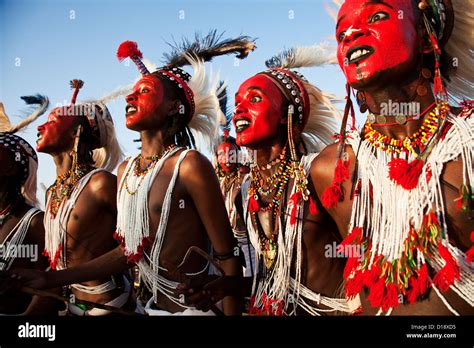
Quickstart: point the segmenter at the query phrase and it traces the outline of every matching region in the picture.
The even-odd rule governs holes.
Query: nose
[[[130,95],[126,96],[126,100],[127,102],[134,101],[137,99],[135,93],[131,93],[133,94],[128,94]]]
[[[354,28],[352,25],[346,32],[344,36],[344,43],[348,43],[355,40],[355,39],[364,35],[365,34],[365,30],[358,28]]]
[[[40,125],[37,127],[37,130],[41,132],[44,128],[44,124]]]
[[[245,112],[246,110],[247,112],[247,108],[245,108],[245,106],[243,102],[238,103],[235,107],[234,114],[235,115],[237,115]]]

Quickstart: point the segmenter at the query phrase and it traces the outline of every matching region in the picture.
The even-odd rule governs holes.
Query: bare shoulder
[[[93,192],[99,192],[104,190],[108,190],[110,189],[115,190],[116,186],[116,176],[113,174],[107,171],[97,171],[99,172],[93,174],[89,182],[90,188]]]
[[[118,166],[117,173],[117,179],[120,180],[125,170],[127,165],[128,165],[129,160],[125,160]]]
[[[185,180],[188,179],[207,178],[211,175],[215,176],[214,170],[211,163],[208,158],[198,151],[193,150],[188,152],[181,165],[181,175]]]
[[[336,164],[337,158],[337,154],[338,144],[334,143],[329,145],[322,150],[315,158],[312,162],[310,167],[311,177],[315,180],[321,180],[329,178],[332,178],[334,168]]]

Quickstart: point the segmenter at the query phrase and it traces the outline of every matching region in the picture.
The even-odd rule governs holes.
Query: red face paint
[[[235,99],[235,112],[233,118],[233,122],[236,128],[236,138],[238,146],[246,146],[251,148],[262,142],[276,137],[279,125],[282,121],[283,117],[283,107],[285,102],[285,98],[275,83],[269,77],[259,74],[248,79],[240,86]]]
[[[134,91],[126,97],[127,104],[126,109],[126,127],[130,129],[138,131],[151,128],[156,127],[156,117],[160,115],[160,111],[163,110],[164,96],[164,89],[162,81],[157,77],[153,75],[146,75],[139,80],[134,87]]]
[[[373,82],[385,83],[404,76],[415,68],[420,44],[420,38],[416,30],[414,9],[412,0],[387,0],[381,1],[359,0],[346,0],[339,11],[336,32],[338,43],[337,55],[339,64],[343,71],[349,84],[354,87],[366,86]]]
[[[217,153],[217,159],[220,167],[224,172],[228,173],[233,171],[237,167],[238,161],[238,151],[235,146],[231,143],[227,142],[223,142],[218,146]]]
[[[71,135],[73,131],[72,130],[76,123],[77,118],[74,116],[68,116],[68,107],[54,108],[49,115],[47,122],[37,127],[38,133],[38,138],[36,142],[36,151],[47,153],[52,153],[56,151],[63,151],[71,147],[71,143],[73,138]]]

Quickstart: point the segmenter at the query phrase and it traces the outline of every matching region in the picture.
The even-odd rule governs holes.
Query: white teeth
[[[250,123],[249,121],[245,120],[238,120],[236,123],[236,127],[240,127],[249,125]]]
[[[136,112],[138,110],[133,106],[127,106],[126,112],[128,113],[132,112]]]
[[[359,49],[351,54],[350,59],[351,61],[356,59],[360,57],[369,53],[369,51],[364,49]]]

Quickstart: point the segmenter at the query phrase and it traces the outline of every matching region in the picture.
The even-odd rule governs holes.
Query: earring
[[[79,146],[80,136],[82,132],[82,125],[79,125],[76,131],[74,143],[73,152],[72,158],[73,156],[73,161],[72,166],[74,175],[78,170],[78,154]]]

